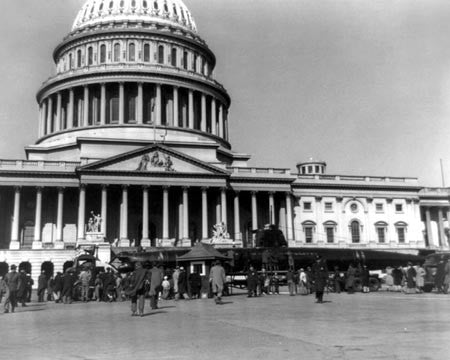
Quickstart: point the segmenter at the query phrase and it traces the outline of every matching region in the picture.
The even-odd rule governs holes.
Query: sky
[[[422,186],[438,187],[450,183],[450,1],[446,0],[215,0],[183,0],[194,16],[200,35],[218,58],[214,78],[224,85],[232,99],[229,115],[230,139],[234,151],[253,155],[249,166],[290,168],[296,173],[296,163],[312,159],[327,161],[327,174],[417,177]],[[38,109],[35,96],[43,81],[54,74],[52,51],[70,31],[73,21],[85,0],[2,0],[2,10],[0,14],[1,51],[0,62],[0,159],[25,159],[24,146],[36,142],[38,130]]]

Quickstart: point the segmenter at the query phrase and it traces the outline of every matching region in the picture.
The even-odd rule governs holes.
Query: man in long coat
[[[7,273],[5,277],[5,281],[9,289],[9,297],[5,302],[5,312],[6,314],[9,310],[9,304],[11,308],[11,312],[14,312],[15,308],[16,306],[17,308],[17,293],[19,286],[20,279],[19,275],[16,270],[17,269],[16,265],[11,265],[10,270],[11,271]]]
[[[17,297],[23,307],[28,306],[26,305],[27,299],[27,287],[28,279],[26,273],[24,269],[21,269],[19,273],[19,285],[17,293]]]
[[[258,272],[254,269],[255,268],[251,265],[247,273],[247,281],[248,297],[257,296],[257,294]]]
[[[131,306],[132,316],[137,316],[136,312],[137,310],[142,318],[144,310],[145,292],[146,291],[145,286],[146,281],[149,281],[149,276],[147,270],[143,268],[141,262],[136,262],[135,269],[129,279],[129,283],[125,292],[126,295],[130,296],[131,300]]]
[[[219,259],[211,269],[209,278],[212,286],[212,292],[214,293],[215,299],[215,303],[218,304],[222,304],[222,298],[221,300],[223,290],[226,282],[226,278],[225,271],[221,264]]]

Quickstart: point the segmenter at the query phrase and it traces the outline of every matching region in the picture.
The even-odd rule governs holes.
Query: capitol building
[[[30,126],[38,129],[36,142],[25,148],[26,159],[0,159],[0,273],[4,273],[9,264],[23,265],[37,277],[43,268],[58,272],[83,249],[95,246],[101,259],[108,262],[113,249],[134,249],[139,246],[147,249],[188,248],[200,240],[223,247],[255,247],[255,230],[272,223],[282,231],[290,247],[366,248],[383,249],[449,249],[450,191],[446,188],[422,188],[417,179],[382,176],[327,175],[325,162],[307,158],[292,166],[297,169],[250,167],[250,155],[233,151],[228,129],[233,125],[230,96],[214,75],[216,56],[198,32],[193,16],[182,0],[87,0],[77,15],[70,32],[52,52],[57,73],[43,83],[36,96],[39,108],[38,124],[30,122]]]

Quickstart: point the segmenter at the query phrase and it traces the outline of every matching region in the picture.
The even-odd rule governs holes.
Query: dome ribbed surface
[[[88,26],[94,26],[100,24],[105,24],[111,22],[119,22],[134,21],[150,23],[154,23],[182,28],[190,31],[197,32],[197,28],[194,20],[190,12],[181,0],[88,0],[79,12],[73,24],[72,31],[78,30]]]

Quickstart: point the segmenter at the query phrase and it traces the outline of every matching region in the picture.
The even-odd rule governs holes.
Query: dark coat
[[[185,271],[180,271],[178,279],[178,292],[181,294],[187,293],[188,287],[187,280],[187,276]]]
[[[21,298],[26,295],[27,290],[27,286],[28,280],[26,273],[22,272],[19,275],[19,284],[17,294],[18,297]]]
[[[54,291],[57,292],[61,291],[63,286],[62,280],[62,276],[61,274],[57,274],[54,279]]]
[[[368,269],[367,268],[363,268],[362,273],[361,271],[361,276],[362,286],[367,287],[369,287],[370,281],[369,282],[370,276],[370,274]]]
[[[315,263],[312,268],[312,275],[313,275],[315,291],[318,292],[323,292],[325,289],[327,285],[328,275],[328,271],[326,265],[322,263]]]
[[[48,280],[45,274],[40,274],[38,278],[38,290],[43,290],[47,288]]]
[[[62,291],[62,295],[65,296],[72,296],[72,293],[74,285],[77,279],[75,275],[72,273],[66,273],[62,278],[63,286]]]
[[[247,287],[250,289],[256,289],[259,277],[258,274],[259,273],[255,270],[249,270],[247,273]]]
[[[131,296],[135,296],[137,292],[143,289],[145,285],[145,281],[150,279],[147,270],[141,267],[135,269],[128,281],[128,287],[125,291],[126,295]]]

